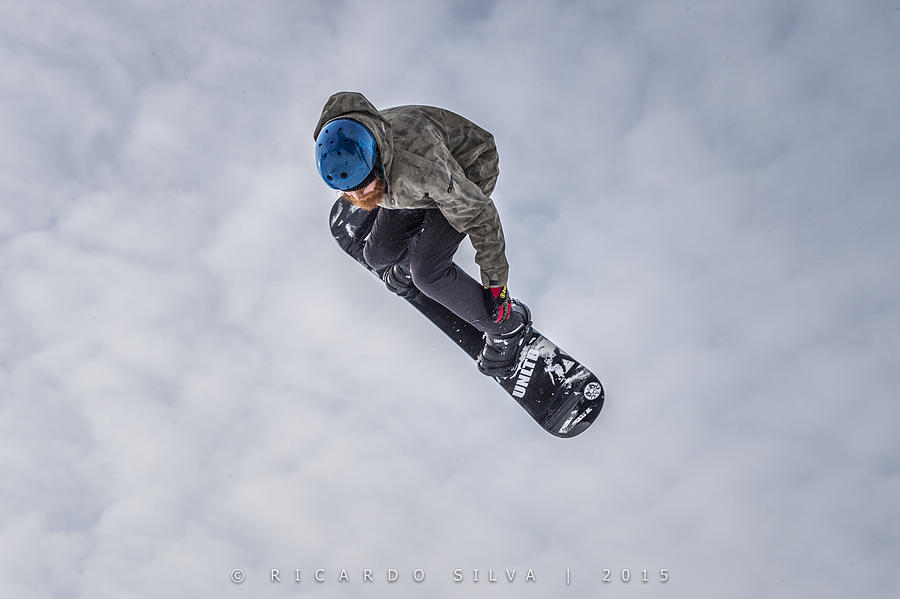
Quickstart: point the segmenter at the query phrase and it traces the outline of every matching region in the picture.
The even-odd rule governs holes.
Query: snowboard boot
[[[522,348],[531,335],[532,329],[531,312],[526,306],[517,300],[512,300],[512,313],[521,315],[522,323],[511,332],[497,335],[485,333],[485,345],[477,359],[478,369],[487,376],[502,378],[508,378],[514,375],[519,364],[519,357]]]
[[[418,293],[418,289],[414,286],[408,264],[397,263],[387,268],[383,273],[382,277],[388,289],[399,296],[406,298],[410,298],[414,296]]]

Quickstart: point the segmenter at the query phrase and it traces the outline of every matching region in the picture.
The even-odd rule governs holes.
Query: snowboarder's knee
[[[395,263],[395,261],[376,245],[366,243],[363,248],[363,256],[366,262],[369,266],[377,271],[379,271]]]
[[[410,266],[411,275],[413,283],[416,287],[428,295],[430,291],[441,287],[441,282],[446,273],[442,273],[432,268],[423,267],[424,265],[413,262]]]

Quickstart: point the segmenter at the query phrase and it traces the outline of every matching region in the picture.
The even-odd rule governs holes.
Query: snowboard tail
[[[603,406],[604,392],[602,385],[595,375],[551,341],[534,329],[521,351],[515,375],[505,379],[494,379],[545,430],[558,437],[572,437],[586,430],[595,420]],[[373,274],[380,277],[384,273],[372,269],[362,256],[365,242],[379,209],[365,211],[341,198],[335,202],[330,215],[330,227],[335,240],[343,250]],[[411,297],[403,298],[441,330],[475,361],[484,344],[482,332],[440,304],[420,292]]]

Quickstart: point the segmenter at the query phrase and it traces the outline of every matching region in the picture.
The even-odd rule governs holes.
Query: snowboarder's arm
[[[491,198],[485,195],[481,188],[466,177],[463,170],[448,152],[435,164],[435,172],[444,178],[438,189],[432,193],[433,199],[450,224],[458,231],[469,236],[475,251],[475,261],[480,268],[482,283],[484,287],[500,287],[507,284],[509,268],[505,253],[505,241],[499,215]]]

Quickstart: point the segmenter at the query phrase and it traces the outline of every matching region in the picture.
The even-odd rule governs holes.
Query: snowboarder
[[[329,187],[342,192],[346,200],[367,211],[379,208],[363,254],[370,267],[380,272],[389,290],[404,297],[420,292],[433,299],[484,333],[485,344],[478,358],[478,370],[489,376],[505,378],[514,375],[521,347],[530,336],[532,319],[528,307],[510,296],[507,287],[509,267],[505,255],[505,242],[499,216],[491,197],[499,172],[499,159],[492,134],[450,110],[427,106],[400,106],[379,111],[359,92],[338,92],[327,100],[314,132],[318,172]],[[470,237],[481,274],[481,285],[453,264],[453,256],[464,237]]]

